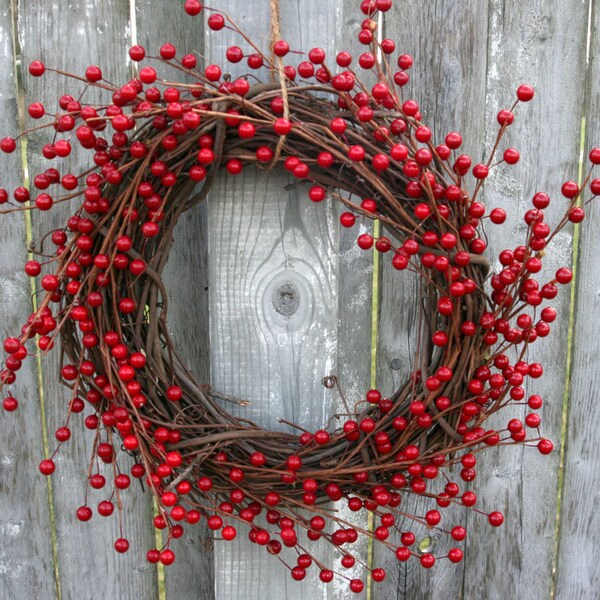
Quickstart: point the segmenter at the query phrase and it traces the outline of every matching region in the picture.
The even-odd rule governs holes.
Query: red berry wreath
[[[473,166],[470,156],[460,153],[461,135],[451,132],[441,144],[421,119],[418,102],[401,96],[413,58],[397,53],[393,40],[377,40],[375,15],[391,7],[391,0],[364,0],[359,40],[366,47],[353,68],[347,51],[330,61],[318,47],[310,50],[295,67],[286,63],[291,49],[277,34],[271,57],[230,46],[225,57],[232,63],[246,59],[250,71],[261,71],[275,82],[255,83],[249,76],[230,81],[216,63],[200,69],[193,54],[178,58],[172,45],[162,45],[159,60],[185,71],[195,83],[164,83],[140,46],[131,47],[130,58],[140,64],[138,77],[117,88],[103,80],[100,68],[92,65],[85,73],[86,83],[113,94],[105,106],[87,105],[66,94],[47,125],[57,131],[56,140],[42,149],[49,161],[68,157],[74,144],[90,151],[92,167],[78,176],[52,167],[32,177],[32,189],[0,190],[3,213],[33,208],[43,212],[66,200],[81,199],[63,228],[52,231],[53,256],[27,262],[25,269],[42,291],[40,304],[18,335],[4,339],[5,365],[1,375],[5,411],[16,410],[18,393],[12,394],[22,362],[58,343],[64,359],[60,377],[73,394],[68,415],[92,408],[84,424],[95,436],[94,451],[102,462],[113,465],[124,451],[137,458],[130,475],[144,480],[157,499],[160,512],[153,524],[170,532],[165,547],[148,551],[148,560],[169,565],[176,559],[171,540],[202,519],[225,540],[233,540],[241,524],[249,528],[249,539],[277,556],[284,546],[298,549],[297,564],[288,568],[298,581],[314,563],[324,583],[335,578],[330,566],[316,560],[307,543],[319,540],[339,548],[344,568],[354,565],[353,542],[365,535],[390,548],[400,561],[416,560],[429,569],[439,557],[460,563],[463,551],[457,546],[443,558],[414,550],[415,536],[405,531],[400,547],[388,540],[406,493],[429,496],[438,506],[414,520],[438,528],[444,508],[456,503],[475,508],[478,497],[464,485],[476,478],[477,452],[487,447],[510,444],[536,445],[542,455],[552,452],[553,444],[539,434],[541,397],[526,398],[522,382],[542,376],[542,365],[522,359],[533,341],[548,334],[557,312],[546,305],[571,278],[569,269],[561,267],[551,281],[537,281],[548,243],[567,223],[584,219],[580,200],[589,183],[592,196],[600,192],[600,181],[588,174],[582,187],[566,181],[561,192],[568,201],[564,217],[554,228],[543,220],[549,197],[540,191],[533,198],[523,245],[499,254],[500,269],[492,273],[482,223],[502,224],[506,216],[502,209],[489,210],[478,200],[488,174],[498,163],[517,164],[519,151],[508,147],[499,158],[500,142],[511,125],[518,105],[534,98],[532,86],[520,85],[514,105],[498,113],[499,135],[487,161]],[[396,269],[418,272],[422,284],[419,368],[388,398],[374,388],[348,404],[337,429],[269,431],[227,411],[224,395],[194,378],[170,338],[166,320],[169,296],[162,277],[179,216],[206,198],[218,173],[239,174],[244,169],[270,169],[282,166],[300,181],[310,182],[310,202],[333,198],[347,207],[339,219],[344,228],[366,220],[378,220],[385,235],[358,234],[359,248],[384,254]],[[370,511],[378,522],[372,531],[359,528],[335,511],[332,502],[345,502],[352,512]],[[231,27],[253,46],[227,15],[212,10],[206,21],[212,31]],[[503,408],[509,416],[504,429],[486,429],[487,418]],[[524,423],[510,416],[510,405],[527,403],[531,409]],[[120,472],[112,483],[116,494],[130,485],[130,476]],[[58,447],[72,436],[67,423],[55,431]],[[458,544],[466,537],[465,529],[458,523],[447,532]],[[40,472],[51,476],[56,466],[51,455],[40,463]],[[193,17],[203,10],[198,0],[186,0],[185,11]],[[28,69],[35,78],[52,70],[35,60]],[[45,117],[44,105],[36,101],[28,108],[31,118]],[[116,506],[108,499],[97,506],[98,514],[109,516]],[[76,510],[80,521],[89,521],[94,511],[87,504]],[[494,510],[486,515],[493,527],[502,525],[504,515]],[[0,148],[8,154],[18,147],[15,139],[3,138]],[[90,487],[104,487],[104,476],[95,473],[87,478]],[[119,537],[114,549],[126,553],[130,543]],[[377,83],[365,86],[361,73],[375,74]],[[364,582],[352,578],[349,589],[360,593]],[[600,148],[590,151],[591,163],[600,164]],[[379,582],[386,573],[375,566],[370,575]],[[332,376],[324,384],[338,385]]]

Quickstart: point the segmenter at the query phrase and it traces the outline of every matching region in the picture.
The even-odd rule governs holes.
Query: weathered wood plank
[[[124,506],[122,532],[130,541],[130,551],[124,555],[118,555],[113,548],[114,540],[121,536],[117,514],[107,521],[96,513],[90,523],[82,524],[75,519],[75,509],[84,502],[85,478],[94,435],[85,430],[81,422],[89,410],[79,415],[73,415],[72,419],[81,421],[72,427],[73,437],[61,449],[56,458],[57,469],[53,482],[61,590],[64,598],[109,598],[130,597],[153,598],[157,593],[156,570],[145,561],[145,552],[154,545],[154,533],[151,523],[152,510],[150,494],[142,494],[136,481],[120,495]],[[19,2],[19,22],[24,65],[40,57],[48,66],[59,67],[81,75],[89,64],[101,65],[106,80],[125,83],[131,76],[126,64],[127,49],[130,43],[129,3],[123,0],[111,0],[94,4],[83,0],[50,4],[42,0]],[[43,382],[50,442],[54,449],[54,430],[63,424],[67,413],[68,391],[58,383],[58,356],[56,352],[45,358],[43,364]],[[49,73],[40,80],[26,77],[24,83],[29,102],[43,97],[48,110],[56,110],[56,99],[68,90],[83,90],[81,86]],[[52,140],[53,131],[44,130],[31,136],[27,152],[31,176],[54,165],[40,159],[42,144]],[[33,237],[37,241],[53,227],[63,226],[69,213],[66,206],[64,211],[55,210],[52,215],[33,214]],[[111,495],[113,474],[110,468],[104,468],[107,487],[100,491],[90,490],[88,503],[94,508],[98,502]],[[88,90],[83,97],[83,102],[111,101],[106,95],[98,95],[95,90]],[[69,164],[75,174],[81,169],[80,156],[77,152]],[[128,461],[120,457],[122,468],[128,471]]]
[[[165,286],[170,292],[168,321],[175,344],[199,382],[208,382],[210,374],[207,349],[209,344],[208,319],[207,243],[206,204],[203,203],[182,216],[176,230],[175,239],[164,275]],[[194,598],[198,600],[214,598],[214,571],[212,541],[212,534],[207,528],[204,520],[197,525],[187,527],[184,536],[172,545],[177,558],[173,565],[165,569],[165,586],[167,597],[171,600]],[[157,3],[151,0],[136,0],[136,28],[137,42],[146,48],[148,55],[157,55],[159,47],[166,42],[172,43],[177,49],[178,57],[188,54],[204,55],[204,21],[203,17],[191,18],[185,14],[182,4],[175,6],[170,3]],[[161,76],[168,80],[190,82],[192,78],[153,61]],[[189,312],[193,305],[193,317]],[[199,69],[204,63],[200,59]]]
[[[334,250],[337,262],[337,325],[336,372],[342,390],[350,405],[363,398],[366,390],[370,388],[371,372],[373,277],[373,253],[361,251],[356,244],[357,230],[336,226],[337,246]],[[339,0],[328,7],[327,12],[314,0],[310,3],[295,0],[281,3],[281,16],[286,38],[292,44],[306,52],[316,46],[326,50],[328,64],[332,66],[334,53],[347,50],[355,57],[365,49],[357,40],[362,15],[352,0]],[[339,556],[332,548],[327,548],[323,555],[326,563],[338,567],[345,577],[366,579],[367,573],[358,560],[355,567],[349,570],[340,567]],[[347,582],[336,576],[332,585],[323,590],[319,582],[313,592],[334,600],[345,598],[349,595]],[[335,508],[339,517],[364,529],[369,528],[366,514],[352,513],[343,502],[337,502]],[[361,537],[351,548],[355,556],[366,561],[368,554],[367,538]],[[337,394],[334,398],[334,412],[343,414],[346,410],[341,397]],[[338,219],[344,208],[338,204],[332,207],[334,219]],[[373,84],[373,79],[370,73],[360,73],[364,84]],[[372,224],[367,221],[360,226],[360,232],[372,232]],[[367,587],[362,594],[351,594],[359,600],[367,596]],[[307,589],[306,593],[313,593],[312,589]]]
[[[358,248],[356,241],[359,234],[365,232],[373,234],[373,224],[365,220],[358,228],[347,229],[341,226],[339,233],[338,302],[338,341],[337,372],[341,386],[350,406],[365,397],[365,392],[371,388],[372,370],[371,360],[373,324],[372,319],[374,266],[373,253],[364,251]],[[336,18],[336,37],[335,52],[348,51],[356,58],[365,48],[359,45],[356,37],[360,27],[361,16],[354,1],[344,0],[338,8]],[[370,528],[367,513],[353,513],[341,502],[336,504],[340,516],[364,530]],[[359,599],[368,597],[368,585],[361,594],[349,593],[347,582],[336,577],[334,590],[327,590],[331,599],[341,600],[351,595]],[[342,569],[338,558],[334,563],[346,577],[366,580],[369,574],[359,562],[350,570]],[[362,536],[352,547],[353,555],[368,564],[369,550],[368,540]],[[365,85],[374,83],[371,73],[360,73]],[[344,413],[346,408],[338,397],[337,411]],[[314,45],[320,44],[320,34],[315,36]],[[336,216],[346,209],[337,205]]]
[[[415,65],[409,70],[411,81],[403,91],[405,98],[414,98],[421,107],[424,123],[431,127],[436,137],[435,143],[441,143],[449,131],[460,131],[463,136],[463,152],[472,153],[479,161],[483,141],[486,75],[487,31],[487,5],[474,0],[459,3],[446,0],[433,3],[418,3],[396,2],[393,9],[385,15],[385,36],[396,40],[398,54],[407,53],[414,57]],[[405,381],[415,367],[414,358],[418,340],[418,308],[414,300],[419,297],[419,278],[413,273],[396,271],[391,264],[391,257],[383,257],[381,272],[381,293],[377,356],[377,382],[383,394],[390,394]],[[401,564],[390,551],[376,545],[374,566],[384,567],[387,572],[386,580],[380,584],[373,583],[374,598],[435,599],[458,598],[462,583],[463,566],[440,560],[432,571],[425,571],[415,558]],[[437,556],[444,556],[449,549],[457,545],[446,532],[424,527],[406,518],[397,522],[398,529],[392,541],[400,546],[399,534],[408,530],[413,531],[417,538],[416,545]],[[402,503],[402,510],[408,514],[421,515],[437,506],[435,501],[407,494]],[[458,524],[464,524],[464,509],[453,506],[444,509],[442,526],[446,531]]]
[[[5,387],[0,395],[0,400],[12,394],[20,403],[16,413],[1,412],[0,423],[2,438],[0,449],[0,532],[3,542],[0,551],[0,597],[4,600],[39,596],[52,599],[56,593],[52,547],[52,525],[50,516],[48,492],[45,482],[36,475],[38,463],[43,456],[43,442],[38,391],[38,376],[35,358],[28,358],[19,372],[16,385]],[[28,279],[23,272],[23,265],[26,259],[26,238],[25,213],[0,216],[0,322],[2,326],[0,338],[17,334],[31,311],[30,290]],[[0,121],[2,129],[1,137],[18,134],[19,126],[16,79],[14,62],[11,0],[0,0]],[[9,192],[21,183],[22,171],[18,152],[10,157],[3,156],[0,186]],[[36,493],[32,493],[32,480],[35,480]]]
[[[235,411],[269,428],[281,428],[280,419],[298,423],[312,430],[324,425],[333,409],[332,394],[321,385],[321,378],[335,370],[336,304],[335,224],[329,211],[323,206],[310,205],[304,197],[305,187],[288,193],[283,188],[288,182],[286,175],[276,172],[269,176],[251,174],[242,180],[223,180],[211,195],[209,207],[210,243],[209,263],[211,288],[211,335],[213,363],[213,385],[221,391],[251,400],[252,406]],[[234,597],[235,590],[243,590],[248,597],[274,594],[288,583],[289,598],[301,597],[304,585],[292,585],[288,576],[282,577],[275,571],[271,556],[262,557],[264,550],[241,540],[230,544],[219,543],[215,546],[217,595],[220,599]]]
[[[600,481],[600,439],[598,428],[600,417],[597,399],[600,383],[597,365],[599,332],[598,317],[600,306],[600,268],[597,257],[600,250],[600,238],[597,224],[600,217],[600,207],[596,201],[586,207],[587,216],[580,231],[580,245],[575,296],[575,323],[573,337],[572,358],[562,496],[555,599],[562,600],[595,596],[600,582],[600,557],[597,541],[600,524],[597,506]],[[586,118],[586,148],[600,146],[600,123],[597,117],[600,110],[600,85],[597,75],[600,64],[600,8],[592,2],[591,60],[588,68]],[[590,196],[589,191],[582,196],[585,201]],[[589,165],[586,155],[584,173]]]
[[[315,430],[326,421],[332,406],[330,395],[321,384],[321,377],[307,377],[314,372],[328,374],[333,368],[331,349],[335,341],[335,264],[333,258],[335,223],[320,206],[305,203],[305,187],[288,193],[282,188],[290,182],[282,173],[253,173],[243,180],[223,182],[211,197],[212,202],[219,193],[218,206],[211,204],[209,216],[219,227],[211,227],[210,253],[217,257],[210,265],[212,323],[211,336],[215,354],[233,358],[236,370],[222,360],[213,366],[213,384],[231,395],[237,389],[245,389],[244,397],[252,402],[251,407],[235,411],[269,427],[281,427],[278,420],[285,419]],[[224,382],[230,369],[232,381]],[[317,339],[312,343],[306,343],[313,335]],[[245,198],[242,207],[239,198]]]
[[[209,199],[209,235],[212,383],[219,389],[252,400],[252,405],[242,413],[266,427],[281,427],[280,417],[314,430],[325,424],[336,408],[336,396],[319,383],[323,376],[336,373],[350,398],[362,396],[369,383],[371,262],[356,249],[353,235],[340,238],[337,221],[338,209],[326,204],[315,206],[306,200],[307,187],[284,190],[289,178],[277,170],[269,175],[249,171],[240,179],[223,178]],[[215,552],[217,598],[302,598],[308,595],[333,598],[345,597],[348,592],[345,581],[326,587],[319,581],[315,567],[303,583],[292,582],[286,569],[273,563],[273,558],[243,539],[230,544],[216,543]],[[293,49],[320,46],[331,56],[336,46],[347,39],[347,22],[337,2],[325,5],[314,1],[281,3],[282,34]],[[270,18],[267,1],[253,5],[239,1],[229,3],[226,10],[245,31],[264,48],[268,47]],[[246,47],[230,34],[208,34],[207,60],[218,62],[231,42]],[[234,76],[244,72],[245,67],[231,70]],[[326,564],[334,558],[328,549]]]
[[[490,2],[487,110],[488,117],[487,148],[490,148],[497,131],[496,111],[512,104],[517,86],[524,81],[531,82],[539,92],[532,103],[518,108],[516,121],[501,148],[513,146],[521,152],[521,160],[514,168],[502,167],[493,170],[484,198],[488,207],[501,206],[507,210],[507,223],[492,234],[490,252],[524,244],[526,227],[522,219],[535,191],[548,188],[554,200],[545,212],[548,223],[556,223],[565,209],[559,193],[561,181],[575,178],[585,76],[585,53],[588,1],[524,3],[512,0]],[[550,592],[554,545],[559,453],[544,457],[534,448],[515,447],[497,449],[482,453],[478,466],[478,477],[474,486],[480,498],[480,509],[486,511],[497,509],[505,513],[505,526],[493,531],[483,516],[471,513],[469,517],[464,586],[464,597],[507,598],[512,597],[547,598]],[[544,378],[527,383],[526,394],[539,393],[544,399],[541,433],[559,443],[561,431],[562,402],[565,379],[569,306],[569,293],[563,289],[553,304],[559,312],[560,319],[550,337],[536,341],[524,359],[543,363],[545,370]],[[566,230],[549,246],[544,271],[536,278],[543,283],[552,278],[557,267],[570,263],[572,233]],[[490,425],[504,428],[510,417],[525,418],[527,406],[510,408]],[[560,61],[548,59],[554,55],[561,55]]]

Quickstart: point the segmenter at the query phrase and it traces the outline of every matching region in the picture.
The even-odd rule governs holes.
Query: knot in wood
[[[273,289],[271,298],[273,306],[278,313],[286,317],[289,317],[298,311],[300,300],[300,294],[298,289],[294,283],[290,281],[283,281]]]

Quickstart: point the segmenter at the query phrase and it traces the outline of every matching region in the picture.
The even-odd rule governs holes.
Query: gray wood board
[[[560,1],[532,3],[494,1],[490,3],[488,56],[487,121],[487,148],[491,148],[498,126],[495,113],[513,103],[517,86],[524,82],[531,83],[538,91],[532,103],[518,106],[515,120],[500,148],[515,147],[521,152],[521,161],[513,167],[503,166],[493,170],[485,189],[484,200],[489,208],[501,206],[509,216],[503,226],[490,228],[490,254],[525,243],[526,229],[523,217],[535,192],[547,189],[553,201],[545,213],[548,224],[555,225],[566,208],[559,189],[563,181],[577,178],[577,163],[585,77],[585,51],[588,3],[582,0],[566,5]],[[478,475],[473,487],[480,499],[479,508],[484,511],[501,510],[505,515],[505,524],[499,529],[490,528],[485,516],[469,513],[463,593],[466,598],[504,599],[508,597],[547,598],[550,592],[553,563],[559,463],[559,451],[544,457],[533,447],[514,446],[483,452],[478,463]],[[569,289],[561,289],[558,298],[551,303],[560,314],[550,336],[536,341],[528,350],[524,360],[543,363],[545,371],[543,379],[526,381],[526,397],[537,392],[545,399],[540,432],[558,445],[561,433],[562,406],[565,378],[570,297]],[[552,279],[557,267],[571,264],[572,231],[568,227],[548,247],[543,271],[535,277],[542,284]],[[502,412],[488,425],[503,429],[511,417],[522,418],[531,411],[525,406],[515,406]]]
[[[77,521],[75,511],[84,501],[85,481],[94,435],[83,427],[83,417],[91,412],[87,410],[71,417],[73,435],[70,441],[62,446],[56,457],[57,469],[53,477],[54,501],[61,590],[63,597],[84,599],[141,597],[151,598],[157,595],[157,581],[155,569],[145,559],[146,550],[155,546],[150,494],[141,492],[139,483],[133,479],[131,487],[121,493],[123,505],[123,534],[131,541],[128,553],[121,555],[113,551],[114,540],[121,536],[117,511],[108,520],[96,514],[88,524]],[[82,76],[88,65],[97,64],[103,69],[104,77],[107,81],[124,83],[132,77],[126,61],[130,38],[129,6],[126,2],[111,0],[93,4],[83,1],[49,4],[43,0],[19,2],[19,28],[24,66],[39,58],[50,67],[58,67]],[[55,448],[54,430],[65,422],[70,392],[58,383],[59,361],[58,351],[44,357],[42,369],[50,447]],[[27,102],[42,99],[49,111],[56,110],[58,97],[68,91],[75,95],[83,89],[80,84],[48,72],[41,80],[25,76],[24,83]],[[28,158],[31,177],[51,166],[65,169],[41,158],[42,145],[52,140],[54,130],[42,130],[29,136]],[[37,242],[51,229],[63,226],[70,213],[64,204],[64,210],[57,208],[50,214],[33,212],[33,237]],[[89,503],[94,510],[98,502],[111,495],[112,468],[100,467],[108,482],[104,490],[90,490]],[[88,156],[82,164],[82,153],[75,151],[69,166],[75,174],[88,164]],[[84,101],[110,101],[110,97],[89,89],[83,97]],[[119,458],[123,470],[128,471],[128,461],[124,455]]]
[[[206,202],[183,214],[175,231],[174,240],[164,274],[165,287],[170,292],[168,322],[174,344],[199,382],[206,384],[209,380],[209,358],[207,253]],[[163,43],[170,42],[177,48],[177,58],[189,53],[204,56],[204,10],[200,16],[192,18],[185,13],[181,4],[157,3],[151,0],[136,0],[136,29],[137,43],[145,47],[148,55],[155,56]],[[168,599],[190,598],[209,599],[214,597],[214,570],[212,544],[212,534],[203,520],[195,526],[186,525],[183,538],[172,542],[171,546],[176,555],[175,564],[165,568],[165,588]],[[147,59],[140,64],[152,64],[164,80],[192,83],[193,79],[180,71]],[[204,62],[199,59],[199,69]]]
[[[39,596],[52,599],[56,591],[52,547],[52,526],[47,484],[38,471],[38,465],[44,454],[38,387],[38,373],[35,358],[29,357],[19,371],[15,385],[5,386],[0,395],[0,400],[12,394],[19,402],[18,411],[10,413],[0,408],[0,429],[2,436],[0,452],[0,532],[3,542],[0,551],[0,598],[7,600]],[[8,336],[17,336],[31,311],[29,280],[22,269],[26,258],[26,224],[24,211],[12,214],[0,216],[0,306],[1,340]],[[13,33],[10,0],[0,0],[0,121],[2,129],[0,137],[19,134],[18,102],[13,49]],[[1,155],[0,186],[10,192],[21,183],[22,171],[18,147],[14,155]]]
[[[373,233],[373,225],[370,221],[357,219],[357,225],[349,229],[340,226],[338,246],[338,325],[337,374],[348,404],[351,408],[358,401],[364,400],[366,391],[371,388],[372,371],[371,358],[373,347],[373,315],[374,271],[373,251],[365,252],[357,246],[357,236],[362,233]],[[355,60],[365,49],[357,40],[361,19],[354,3],[344,0],[336,14],[336,52],[349,51]],[[341,566],[338,558],[333,565],[346,577],[358,578],[366,582],[369,574],[361,563],[369,565],[369,543],[364,535],[352,546],[352,553],[357,560],[356,565],[348,570]],[[353,513],[340,501],[336,506],[340,516],[356,526],[365,530],[369,529],[369,520],[366,511]],[[367,585],[361,594],[350,593],[348,583],[336,576],[333,590],[327,590],[331,599],[340,600],[348,597],[367,598],[369,590]],[[359,72],[364,85],[372,85],[374,81],[373,73]],[[347,411],[339,397],[336,408],[341,414]],[[339,204],[335,211],[336,216],[347,210]],[[333,64],[333,56],[327,62]],[[319,38],[315,36],[315,46]]]
[[[575,298],[575,322],[572,346],[572,363],[568,404],[568,412],[557,569],[556,600],[592,597],[596,594],[600,580],[600,556],[596,541],[600,526],[597,504],[600,485],[600,437],[598,431],[600,420],[597,398],[600,382],[598,371],[598,341],[600,337],[598,318],[600,307],[600,280],[598,220],[600,216],[600,207],[597,200],[586,206],[586,219],[580,229],[580,251],[578,259]],[[584,175],[590,166],[587,155],[590,148],[600,146],[600,123],[598,119],[600,108],[599,84],[597,75],[600,64],[600,9],[592,3],[593,11],[590,60],[587,81],[586,122],[587,126],[584,162]],[[588,200],[591,195],[587,189],[582,200]],[[596,166],[594,177],[600,177]]]
[[[408,72],[412,80],[403,90],[403,99],[414,98],[421,107],[424,122],[433,130],[436,144],[441,144],[449,131],[459,131],[464,138],[460,152],[472,154],[475,162],[481,159],[484,140],[487,43],[487,6],[475,0],[459,3],[448,1],[416,4],[396,1],[393,9],[385,15],[385,36],[396,40],[398,54],[407,53],[414,57],[414,65]],[[403,383],[415,367],[414,358],[418,340],[418,317],[419,277],[407,271],[399,272],[391,266],[391,255],[382,258],[381,279],[380,319],[378,334],[377,369],[378,386],[384,395],[389,395]],[[416,557],[402,563],[385,547],[375,544],[375,565],[386,568],[387,576],[382,584],[373,583],[373,598],[444,599],[458,597],[462,585],[463,565],[440,559],[431,571],[423,570]],[[438,528],[428,528],[406,518],[399,519],[393,542],[400,546],[400,533],[409,530],[415,533],[418,545],[437,556],[444,556],[449,549],[459,545]],[[408,514],[423,516],[427,510],[437,508],[436,501],[406,493],[400,509]],[[465,510],[457,505],[443,509],[442,529],[447,530],[458,524],[464,524]]]
[[[339,398],[320,384],[323,375],[337,374],[347,395],[358,399],[369,385],[371,285],[371,260],[355,248],[356,232],[340,234],[337,220],[339,209],[326,202],[316,206],[307,199],[308,186],[283,189],[292,180],[278,169],[269,174],[248,169],[241,177],[222,177],[209,197],[209,258],[212,384],[217,388],[253,402],[241,413],[266,427],[279,428],[281,417],[313,430],[326,424],[339,405]],[[309,595],[330,598],[347,597],[347,583],[341,580],[324,587],[314,566],[302,583],[293,582],[287,570],[261,549],[243,539],[243,531],[233,543],[215,542],[215,569],[217,598],[301,598]],[[324,47],[332,64],[335,47],[346,44],[349,26],[358,27],[355,10],[350,22],[340,4],[311,2],[286,2],[281,4],[282,36],[295,48]],[[250,6],[245,1],[229,2],[226,12],[263,48],[268,48],[270,16],[268,2]],[[247,45],[228,32],[208,33],[207,60],[221,63],[225,48],[233,42],[247,50]],[[291,290],[295,311],[289,315],[280,298]],[[231,68],[232,76],[243,74],[246,67]],[[326,565],[335,558],[327,548]],[[304,58],[296,57],[289,62],[298,63]]]

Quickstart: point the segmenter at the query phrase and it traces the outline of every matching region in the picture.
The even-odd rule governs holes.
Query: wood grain
[[[487,6],[476,0],[458,3],[446,0],[421,4],[397,2],[385,18],[385,36],[396,40],[399,53],[409,53],[416,62],[409,72],[411,80],[404,92],[404,99],[412,98],[419,102],[423,115],[423,122],[430,126],[439,144],[449,131],[460,131],[464,141],[461,150],[479,157],[483,143],[486,78],[487,30]],[[403,383],[415,367],[414,357],[418,341],[418,308],[416,302],[420,295],[419,278],[413,273],[396,271],[391,264],[391,256],[382,259],[381,280],[380,320],[378,333],[377,372],[378,385],[384,395],[390,394]],[[375,566],[385,567],[387,574],[385,582],[373,586],[373,597],[378,599],[399,598],[410,600],[458,598],[462,585],[463,566],[440,560],[431,572],[426,572],[414,558],[402,564],[388,549],[375,546]],[[400,545],[399,534],[410,529],[417,537],[416,544],[437,556],[444,556],[456,543],[442,530],[424,527],[407,518],[398,521],[394,542]],[[434,501],[407,494],[402,503],[402,510],[408,514],[421,515],[437,506]],[[459,507],[449,507],[443,511],[442,528],[447,531],[457,524],[464,524],[464,510]]]
[[[121,536],[117,515],[107,519],[96,514],[88,524],[77,522],[75,515],[76,508],[84,503],[85,480],[94,435],[83,427],[83,419],[90,411],[72,416],[73,437],[61,449],[56,458],[57,468],[53,483],[61,591],[64,598],[92,599],[103,598],[154,598],[157,593],[156,570],[145,561],[145,551],[155,546],[150,495],[141,492],[140,484],[134,481],[129,489],[122,492],[123,512],[123,534],[131,541],[128,554],[120,555],[113,550],[114,540]],[[76,0],[68,4],[60,3],[49,4],[43,0],[19,2],[19,21],[23,62],[27,66],[31,60],[40,58],[49,66],[61,67],[81,75],[89,64],[100,64],[107,81],[126,82],[132,76],[126,65],[127,49],[130,44],[129,5],[121,0],[108,0],[99,4]],[[70,394],[58,381],[58,353],[52,353],[43,360],[43,383],[51,449],[55,447],[54,430],[65,422]],[[24,78],[27,101],[43,99],[48,110],[55,110],[58,97],[67,91],[76,96],[82,86],[49,73],[41,79]],[[53,165],[41,159],[41,146],[52,139],[52,132],[43,130],[29,137],[28,157],[31,176]],[[66,210],[53,210],[51,215],[33,212],[33,237],[38,242],[51,228],[63,226],[70,213]],[[111,494],[110,482],[113,477],[111,468],[103,468],[108,484],[103,491],[90,490],[89,502],[92,508]],[[75,174],[81,169],[81,153],[75,153],[69,164]],[[84,101],[97,101],[105,97],[89,89],[83,97]],[[128,461],[120,458],[122,468],[128,471]]]
[[[595,596],[600,582],[600,556],[596,540],[600,527],[597,505],[600,482],[600,437],[598,431],[600,416],[597,399],[600,383],[597,365],[599,332],[598,317],[600,306],[600,269],[597,258],[600,246],[597,223],[600,216],[597,200],[586,207],[586,218],[580,232],[575,299],[575,323],[572,345],[572,363],[568,404],[568,415],[565,453],[555,599],[562,600]],[[600,146],[600,123],[597,117],[600,107],[597,72],[600,65],[600,9],[593,4],[590,62],[588,66],[586,116],[586,150],[584,174],[590,165],[587,159],[587,150]],[[589,198],[589,190],[582,198]]]
[[[38,474],[38,465],[43,456],[43,444],[38,387],[37,366],[34,358],[27,359],[18,375],[17,384],[3,389],[0,400],[12,393],[20,403],[17,411],[12,413],[2,412],[0,419],[1,440],[0,449],[0,534],[3,541],[0,550],[0,597],[4,600],[39,596],[52,599],[56,592],[52,548],[52,525],[50,516],[48,490],[43,479]],[[3,325],[1,338],[17,334],[31,311],[29,282],[23,271],[23,265],[26,259],[26,229],[25,216],[22,212],[0,218],[0,321]],[[3,135],[18,135],[19,127],[11,9],[9,0],[0,0],[0,121]],[[17,152],[9,158],[4,156],[0,186],[9,191],[21,183],[22,171],[19,156]]]
[[[503,248],[512,248],[524,242],[526,226],[522,219],[535,192],[546,188],[554,200],[545,212],[548,223],[556,223],[564,209],[559,187],[564,180],[577,178],[576,159],[578,155],[585,73],[585,49],[588,4],[585,0],[569,3],[568,20],[564,18],[565,5],[559,1],[526,3],[515,1],[491,1],[489,24],[487,112],[487,148],[491,147],[498,126],[495,117],[498,110],[512,104],[517,86],[523,82],[530,82],[539,92],[530,104],[518,106],[515,123],[501,147],[514,146],[521,152],[521,160],[514,168],[502,167],[493,170],[483,198],[489,207],[501,206],[508,212],[507,222],[490,237],[490,252],[496,254]],[[559,455],[541,456],[534,447],[498,448],[482,454],[474,487],[480,498],[480,509],[487,512],[497,509],[505,512],[505,526],[492,530],[484,517],[470,512],[465,557],[464,597],[485,597],[491,600],[510,597],[549,598],[552,575]],[[561,434],[562,403],[565,379],[569,306],[569,291],[563,289],[552,303],[560,315],[551,335],[535,342],[524,359],[542,363],[545,369],[544,378],[526,383],[526,394],[539,393],[546,402],[541,412],[541,434],[558,442]],[[548,249],[544,269],[536,278],[543,283],[552,278],[557,267],[571,263],[571,231],[565,230]],[[528,411],[515,405],[491,424],[503,428],[511,417],[524,418]],[[559,53],[560,62],[548,58]],[[561,110],[560,105],[570,106],[570,111]]]
[[[168,321],[172,338],[181,355],[190,367],[199,382],[208,382],[210,374],[209,360],[208,303],[207,245],[206,204],[202,203],[182,216],[175,232],[174,241],[164,275],[164,281],[170,295]],[[184,536],[171,545],[177,557],[174,564],[165,569],[165,587],[167,598],[176,600],[193,597],[197,600],[214,598],[214,571],[212,541],[212,534],[207,528],[204,520],[197,525],[186,527]],[[176,47],[178,57],[194,53],[204,56],[204,20],[201,16],[193,19],[186,15],[181,6],[174,7],[171,3],[157,3],[151,0],[136,0],[136,21],[137,43],[145,47],[148,55],[156,55],[160,46],[168,41]],[[161,76],[168,80],[191,82],[192,78],[170,68],[153,61]],[[204,64],[200,59],[199,68]]]

